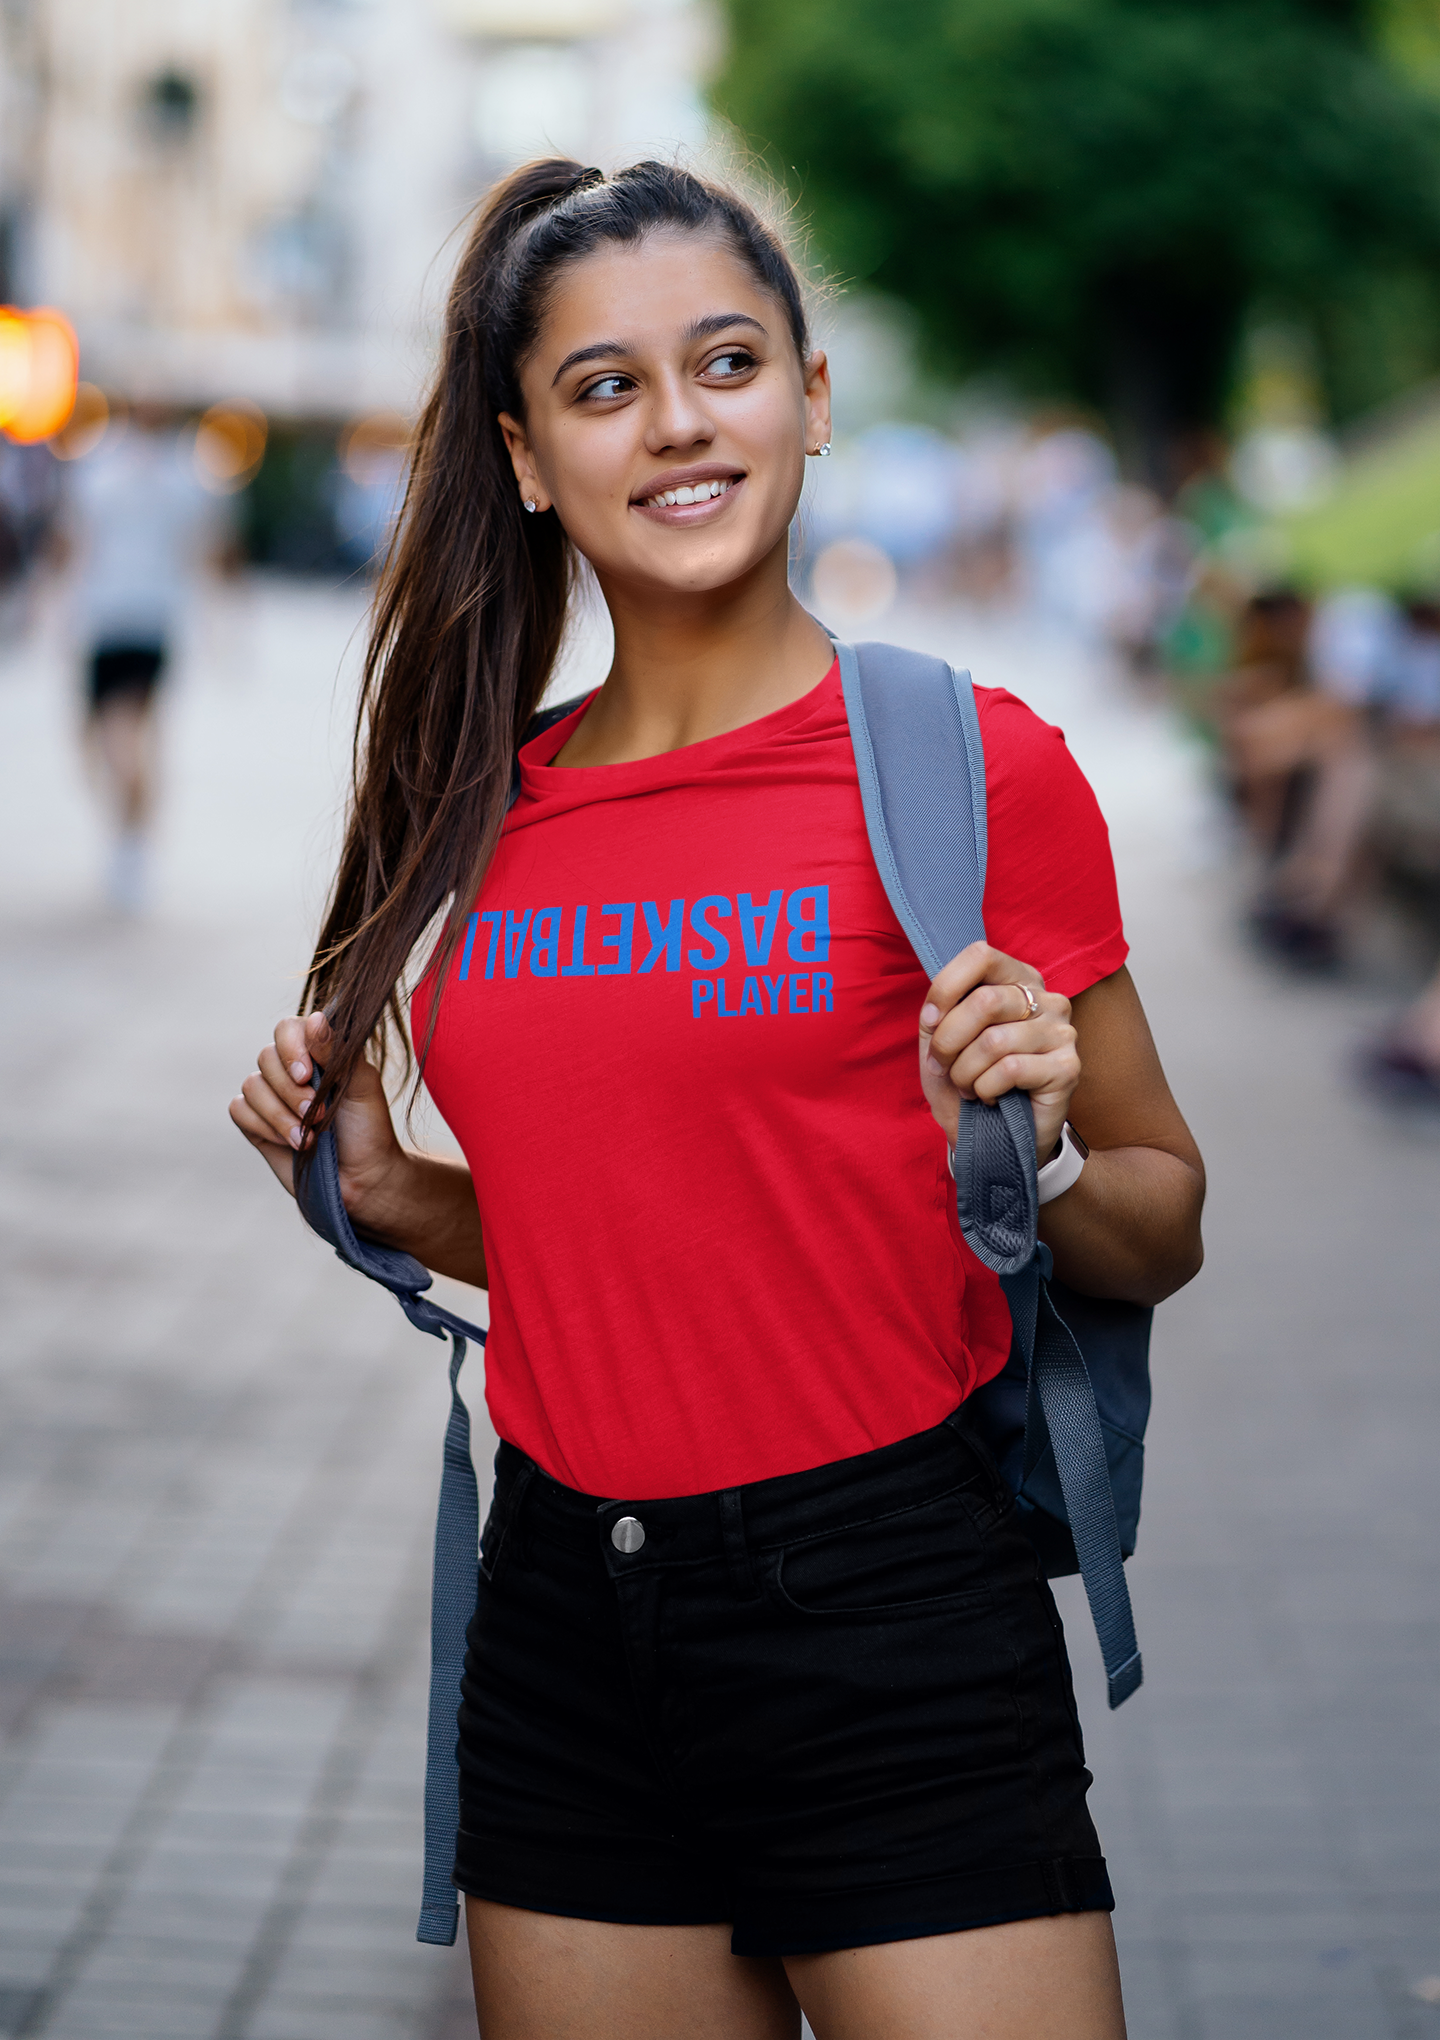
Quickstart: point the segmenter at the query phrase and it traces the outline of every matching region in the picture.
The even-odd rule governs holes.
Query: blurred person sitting
[[[1406,603],[1403,624],[1381,668],[1374,704],[1379,773],[1372,829],[1376,848],[1388,869],[1430,895],[1440,889],[1440,597],[1429,595]]]
[[[1339,958],[1336,917],[1371,805],[1375,775],[1364,718],[1353,702],[1313,686],[1309,660],[1311,607],[1292,590],[1276,590],[1251,597],[1239,621],[1235,667],[1216,695],[1216,716],[1234,796],[1265,871],[1251,923],[1262,945],[1301,967],[1329,969]]]
[[[137,405],[127,418],[115,419],[97,446],[73,466],[73,531],[77,554],[76,619],[86,651],[86,747],[115,826],[105,885],[111,905],[124,914],[142,912],[148,900],[149,836],[155,808],[155,702],[210,524],[210,503],[169,415],[154,405]]]
[[[1370,834],[1377,857],[1408,891],[1427,902],[1432,918],[1440,904],[1440,599],[1430,595],[1407,603],[1403,623],[1384,663],[1377,691],[1377,780]],[[1440,972],[1437,968],[1419,997],[1363,1052],[1363,1071],[1382,1091],[1409,1101],[1440,1104]]]

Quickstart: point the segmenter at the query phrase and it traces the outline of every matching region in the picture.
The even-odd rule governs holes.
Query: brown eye
[[[747,350],[733,348],[714,358],[707,364],[706,374],[717,374],[724,380],[746,372],[757,365],[756,357]]]
[[[587,401],[593,399],[604,400],[623,395],[634,386],[632,378],[616,373],[599,378],[582,392],[582,400]]]

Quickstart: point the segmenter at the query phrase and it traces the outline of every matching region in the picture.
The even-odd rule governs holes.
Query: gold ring
[[[1014,988],[1021,992],[1026,1001],[1027,1007],[1026,1020],[1032,1021],[1040,1017],[1041,1011],[1039,1002],[1032,988],[1024,984],[1016,984]]]

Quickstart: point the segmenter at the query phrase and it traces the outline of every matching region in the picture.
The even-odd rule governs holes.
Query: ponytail
[[[564,635],[578,560],[555,514],[524,515],[498,418],[503,410],[523,417],[518,377],[538,334],[556,272],[606,241],[632,243],[662,225],[721,233],[783,307],[802,360],[809,348],[800,282],[783,248],[741,197],[673,166],[642,162],[607,182],[601,172],[558,157],[527,164],[496,186],[480,209],[449,293],[441,360],[417,428],[404,505],[378,587],[359,700],[353,750],[353,786],[339,866],[306,985],[302,1011],[324,1009],[335,1039],[307,1125],[311,1134],[326,1124],[366,1049],[397,1046],[411,1067],[403,1004],[407,966],[424,934],[444,908],[429,1029],[465,920],[500,837],[518,744],[543,695]]]

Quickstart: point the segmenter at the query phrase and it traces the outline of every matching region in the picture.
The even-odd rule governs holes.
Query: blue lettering
[[[827,961],[830,935],[828,915],[828,886],[812,886],[790,892],[786,905],[787,922],[792,931],[787,940],[787,953],[793,961]],[[805,911],[807,903],[813,903],[811,913]]]
[[[619,960],[611,964],[602,964],[599,968],[599,975],[614,975],[629,974],[631,970],[632,942],[635,913],[634,902],[618,905],[604,905],[601,910],[602,918],[609,915],[620,915],[621,927],[617,935],[602,935],[600,946],[615,949]]]
[[[714,1000],[714,986],[707,980],[702,978],[692,979],[692,1017],[699,1017],[702,1005]]]
[[[717,983],[717,1011],[720,1017],[739,1017],[742,1009],[726,1007],[726,982],[725,978],[718,978]]]
[[[505,924],[505,976],[512,979],[517,977],[532,916],[532,910],[526,910],[518,922],[514,910],[507,910]]]
[[[656,902],[643,902],[643,913],[652,948],[639,967],[640,974],[649,973],[663,952],[667,973],[680,970],[684,904],[683,899],[671,900],[668,918],[662,925]]]
[[[530,963],[531,973],[537,977],[556,977],[558,969],[558,951],[562,909],[556,907],[537,911],[534,917]]]
[[[812,1002],[811,1010],[818,1013],[821,1009],[822,997],[824,1002],[824,1011],[833,1012],[833,979],[828,973],[815,972],[812,976],[811,998]]]
[[[502,916],[499,910],[488,910],[480,915],[481,922],[490,925],[490,936],[484,976],[488,980],[493,978],[497,954]]]
[[[560,975],[567,977],[581,977],[596,974],[595,966],[584,962],[583,958],[588,907],[581,904],[575,908],[575,917],[572,938],[572,953],[570,963],[562,968]]]
[[[464,983],[468,978],[471,956],[475,935],[479,920],[479,913],[472,912],[467,918],[467,931],[464,943],[459,972],[459,981]]]
[[[806,1002],[809,979],[806,974],[791,974],[788,1011],[793,1014],[810,1010]]]
[[[768,976],[763,976],[761,980],[770,999],[770,1010],[772,1015],[778,1014],[781,996],[786,983],[786,978],[783,974],[773,980]]]
[[[728,897],[711,895],[697,900],[690,910],[690,924],[693,931],[709,946],[711,953],[707,954],[704,950],[693,948],[687,952],[691,966],[698,969],[717,970],[727,962],[730,951],[728,939],[714,928],[707,917],[707,909],[713,909],[718,920],[731,917],[732,909]]]
[[[738,909],[746,963],[752,966],[768,964],[783,894],[779,888],[770,893],[763,911],[757,911],[748,892],[738,893]]]
[[[763,1016],[764,1009],[758,986],[754,977],[747,976],[743,986],[740,1014],[751,1012]]]

